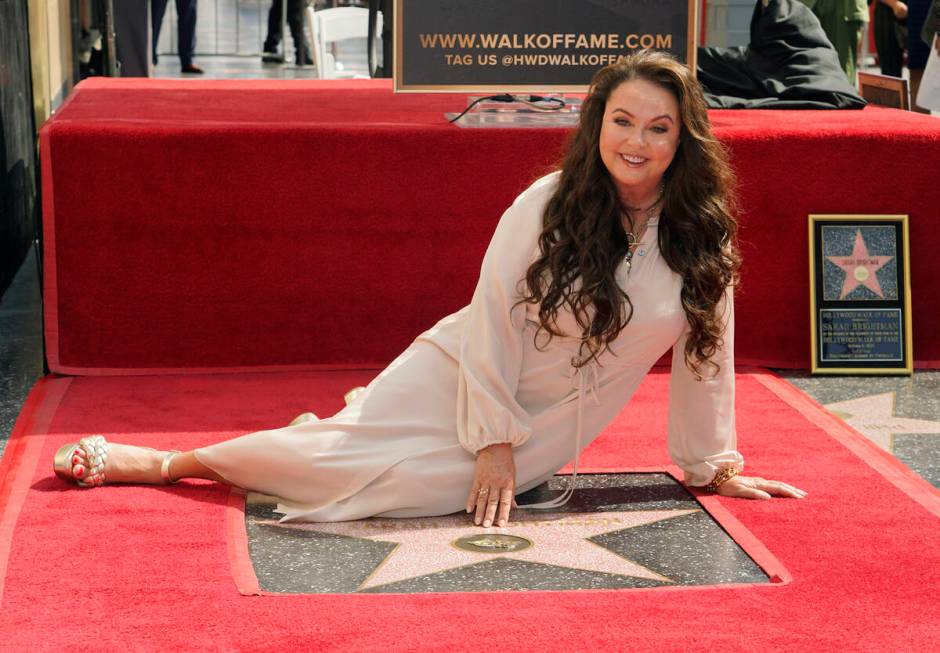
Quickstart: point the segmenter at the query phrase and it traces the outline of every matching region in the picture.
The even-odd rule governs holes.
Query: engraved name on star
[[[857,229],[853,251],[850,256],[827,256],[826,258],[845,272],[845,277],[839,299],[843,299],[858,286],[862,285],[868,288],[877,296],[883,299],[884,295],[877,277],[876,272],[895,257],[891,256],[880,256],[870,255],[861,233],[861,229]]]
[[[693,510],[636,511],[591,513],[519,513],[508,526],[485,528],[468,526],[466,515],[448,516],[411,520],[374,518],[360,521],[328,523],[281,523],[280,527],[325,533],[398,544],[361,585],[358,589],[367,589],[499,558],[519,560],[576,569],[636,577],[669,583],[673,581],[587,539],[591,537],[652,523],[699,511]],[[457,548],[454,541],[475,534],[490,535],[499,533],[524,538],[533,542],[530,547],[517,551],[476,552]]]

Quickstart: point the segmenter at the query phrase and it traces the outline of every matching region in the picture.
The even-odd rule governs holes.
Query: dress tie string
[[[518,509],[547,509],[558,508],[565,505],[570,499],[574,492],[577,482],[578,468],[583,430],[583,406],[586,393],[590,393],[593,399],[594,405],[601,405],[597,392],[598,373],[596,361],[592,360],[582,366],[574,368],[578,378],[578,387],[575,454],[572,474],[569,478],[568,487],[557,497],[548,501],[531,504],[519,504]]]

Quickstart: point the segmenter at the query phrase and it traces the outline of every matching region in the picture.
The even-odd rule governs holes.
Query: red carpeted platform
[[[810,492],[806,499],[760,502],[710,497],[752,550],[763,547],[779,564],[776,581],[768,584],[600,591],[477,593],[398,595],[312,595],[242,596],[235,581],[250,571],[231,564],[244,559],[244,534],[229,531],[230,496],[226,487],[202,482],[168,487],[109,487],[88,491],[70,490],[50,473],[52,454],[60,444],[100,430],[115,439],[182,449],[286,421],[305,408],[327,415],[338,407],[342,390],[371,376],[365,372],[297,372],[258,374],[47,378],[32,391],[0,466],[0,577],[2,581],[1,650],[41,652],[86,647],[104,650],[346,651],[411,650],[467,651],[600,650],[910,651],[931,649],[940,635],[934,573],[940,562],[940,494],[778,378],[759,372],[744,372],[738,377],[738,423],[742,450],[753,473],[785,479]],[[625,412],[586,452],[583,463],[594,471],[665,466],[666,373],[653,373]]]
[[[99,80],[83,83],[42,133],[47,345],[53,373],[31,393],[0,465],[0,649],[42,651],[82,646],[136,650],[705,650],[923,650],[938,639],[938,608],[929,588],[940,557],[940,493],[777,378],[751,370],[738,376],[738,431],[750,472],[789,481],[811,493],[804,501],[706,500],[753,552],[765,549],[777,582],[762,585],[603,591],[398,595],[245,596],[244,537],[231,517],[239,498],[213,483],[71,491],[50,472],[57,446],[100,431],[111,439],[180,450],[286,422],[304,410],[331,415],[345,390],[375,373],[354,370],[384,364],[422,330],[468,301],[486,243],[501,212],[517,193],[558,159],[566,134],[563,130],[464,130],[444,123],[441,112],[463,107],[461,96],[394,96],[386,82],[214,82]],[[940,365],[940,342],[930,337],[940,324],[928,305],[940,273],[931,259],[940,233],[933,226],[940,189],[931,178],[940,165],[940,128],[934,118],[870,108],[859,112],[713,112],[717,134],[731,147],[741,183],[745,276],[737,304],[737,354],[740,362],[805,367],[808,358],[806,222],[807,213],[910,213],[915,357],[922,365]],[[666,374],[651,374],[633,403],[587,452],[583,463],[594,471],[666,467],[665,430]]]
[[[567,133],[563,130],[469,130],[445,124],[442,112],[464,107],[463,95],[393,95],[386,81],[338,82],[91,80],[81,83],[63,108],[42,130],[47,342],[52,370],[67,375],[330,368],[382,364],[406,346],[415,335],[469,300],[484,248],[501,213],[516,194],[558,159]],[[716,133],[731,149],[740,181],[745,281],[737,299],[737,353],[739,362],[805,368],[809,360],[807,217],[809,213],[908,213],[911,217],[914,353],[918,366],[940,366],[940,314],[930,305],[940,278],[934,255],[940,242],[935,223],[940,199],[940,121],[917,114],[869,107],[862,111],[716,111],[711,114]]]

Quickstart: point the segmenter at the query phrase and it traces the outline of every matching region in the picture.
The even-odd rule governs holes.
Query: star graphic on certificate
[[[894,391],[863,397],[856,399],[827,404],[826,409],[842,419],[887,452],[892,452],[892,436],[896,434],[940,434],[940,422],[936,421],[899,417],[894,415],[895,399]]]
[[[485,528],[472,525],[470,514],[407,520],[374,518],[360,521],[328,523],[284,523],[281,527],[387,542],[397,545],[357,589],[367,589],[499,558],[504,558],[604,573],[631,576],[667,583],[674,582],[593,542],[589,538],[697,512],[693,509],[586,513],[532,513],[519,511],[508,526]]]
[[[877,256],[869,254],[860,229],[857,229],[852,255],[848,256],[827,256],[826,258],[845,272],[845,278],[839,299],[843,299],[858,286],[862,285],[870,289],[878,297],[884,297],[876,272],[895,257],[891,256]]]

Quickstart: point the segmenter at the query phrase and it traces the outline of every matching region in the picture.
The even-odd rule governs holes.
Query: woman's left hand
[[[740,476],[735,476],[719,485],[717,491],[718,495],[754,499],[769,499],[773,496],[796,498],[804,498],[808,493],[788,484],[782,482],[764,479],[759,477]]]

